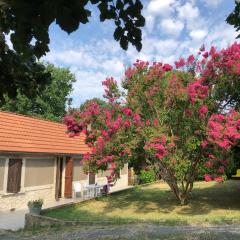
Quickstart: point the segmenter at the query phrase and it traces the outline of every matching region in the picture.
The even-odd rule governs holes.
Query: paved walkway
[[[11,211],[13,212],[9,211],[0,212],[0,229],[18,230],[19,229],[24,227],[25,214],[26,214],[28,210],[26,209],[20,209],[22,210]]]
[[[20,209],[13,211],[0,211],[0,229],[8,230],[12,230],[14,231],[24,228],[25,219],[25,215],[28,211],[27,207],[22,209]],[[57,201],[47,204],[43,205],[43,209],[46,209],[62,205],[65,205],[79,202],[82,200],[76,199],[78,200],[70,199],[59,199],[61,200]]]
[[[68,239],[75,240],[81,240],[88,239],[94,240],[117,239],[146,240],[151,239],[178,240],[182,239],[207,240],[240,240],[240,227],[237,225],[210,226],[208,227],[194,226],[196,227],[188,226],[164,226],[153,224],[127,224],[129,225],[107,226],[92,226],[86,227],[80,226],[68,227],[64,227],[60,229],[42,229],[37,232],[0,232],[0,240],[40,240],[44,239],[51,240],[64,240]]]

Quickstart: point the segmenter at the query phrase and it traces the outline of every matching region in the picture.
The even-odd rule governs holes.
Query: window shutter
[[[8,193],[17,193],[20,191],[21,185],[21,181],[22,163],[22,159],[9,159],[8,177],[7,190]]]

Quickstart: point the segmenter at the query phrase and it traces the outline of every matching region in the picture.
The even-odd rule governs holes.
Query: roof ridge
[[[26,115],[14,112],[0,110],[0,113],[5,113],[10,115],[14,115],[27,118],[39,120],[44,122],[48,122],[60,125],[64,125],[64,124],[59,122],[47,119],[45,119],[35,116]]]

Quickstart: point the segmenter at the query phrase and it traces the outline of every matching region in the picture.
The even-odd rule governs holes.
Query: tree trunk
[[[189,192],[192,192],[193,186],[193,182],[190,183]]]
[[[187,194],[185,193],[181,193],[179,196],[181,206],[187,205],[188,201],[187,200]]]

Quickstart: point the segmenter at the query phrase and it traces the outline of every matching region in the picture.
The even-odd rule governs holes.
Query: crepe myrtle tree
[[[218,51],[213,47],[208,53],[202,46],[197,57],[191,55],[186,59],[182,58],[175,62],[175,69],[171,65],[158,62],[152,63],[138,61],[131,67],[126,70],[122,84],[126,94],[120,92],[116,81],[112,78],[107,78],[103,83],[105,90],[105,96],[111,107],[103,110],[97,103],[92,102],[81,112],[76,112],[72,115],[64,117],[69,133],[73,136],[82,132],[86,134],[86,143],[91,147],[91,151],[83,156],[83,163],[86,171],[109,170],[108,182],[113,182],[117,180],[121,169],[125,163],[144,157],[144,164],[158,169],[163,180],[167,182],[180,204],[187,204],[188,194],[191,190],[200,164],[212,169],[212,175],[205,175],[205,181],[215,180],[222,183],[226,165],[228,165],[228,156],[232,147],[237,144],[240,138],[240,114],[233,109],[229,110],[222,109],[222,105],[226,100],[220,86],[225,86],[229,92],[228,97],[232,94],[232,84],[238,82],[233,79],[239,79],[239,63],[240,45],[236,43],[228,48]],[[230,106],[235,106],[231,101]]]

